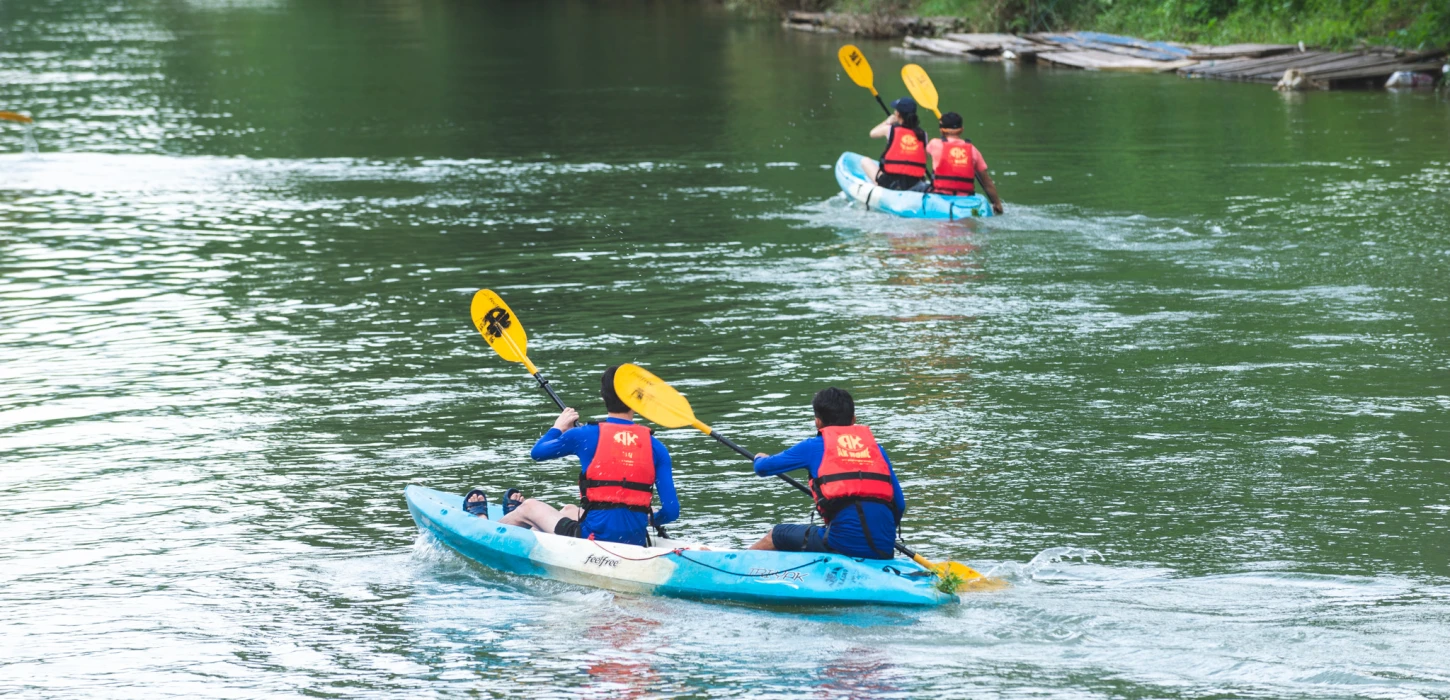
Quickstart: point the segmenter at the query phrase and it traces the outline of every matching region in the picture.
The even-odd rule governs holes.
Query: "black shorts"
[[[579,521],[566,517],[562,517],[557,523],[554,529],[554,534],[566,537],[580,537],[580,525]]]
[[[771,539],[777,551],[805,552],[833,552],[826,544],[827,528],[815,525],[793,524],[782,524],[774,526],[771,532]]]
[[[897,174],[888,173],[884,171],[879,171],[876,180],[876,184],[887,189],[902,191],[908,191],[925,182],[923,178]]]

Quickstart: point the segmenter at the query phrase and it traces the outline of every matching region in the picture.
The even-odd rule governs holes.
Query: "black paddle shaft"
[[[567,408],[563,401],[554,391],[547,379],[542,376],[542,371],[532,375],[555,403],[561,411]]]
[[[754,455],[750,452],[717,432],[713,431],[709,434],[718,441],[749,459],[754,460]],[[813,495],[810,489],[796,480],[784,474],[777,474],[776,476],[808,495]],[[895,542],[894,546],[899,552],[914,560],[919,556],[900,542]]]
[[[717,432],[712,431],[710,435],[723,444],[745,457],[754,461],[754,454],[727,438]],[[811,490],[807,487],[794,479],[783,474],[778,474],[777,476],[804,493],[811,496]]]
[[[885,113],[889,116],[892,114],[892,110],[889,108],[887,106],[882,99],[879,94],[875,94],[875,98],[878,103],[883,109]]]

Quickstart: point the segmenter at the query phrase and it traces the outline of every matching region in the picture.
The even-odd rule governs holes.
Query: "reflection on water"
[[[836,195],[828,165],[874,122],[855,88],[838,80],[834,38],[793,36],[684,5],[504,4],[391,0],[364,8],[245,3],[121,6],[83,1],[6,3],[0,104],[31,107],[44,153],[0,155],[0,553],[0,692],[32,696],[441,694],[637,696],[999,696],[1444,696],[1450,499],[1441,482],[1447,451],[1447,188],[1444,103],[1423,95],[1314,94],[1293,105],[1253,86],[947,63],[930,68],[947,101],[969,94],[1011,215],[954,224],[898,220],[852,208]],[[824,384],[846,386],[896,462],[908,495],[903,538],[932,559],[962,559],[1015,585],[941,610],[776,610],[621,595],[488,571],[419,538],[400,495],[409,482],[447,489],[520,487],[553,503],[576,497],[569,463],[532,463],[527,451],[556,413],[530,377],[494,356],[469,325],[467,301],[480,286],[500,290],[530,329],[530,353],[568,402],[597,417],[597,373],[607,365],[634,360],[677,380],[700,417],[754,450],[778,450],[812,433],[809,397]],[[748,545],[771,523],[807,518],[809,503],[692,430],[660,430],[675,457],[684,537],[719,546]],[[899,59],[867,43],[884,76]]]
[[[820,682],[816,697],[886,697],[903,689],[887,680],[895,668],[884,656],[870,648],[857,646],[843,650],[838,658],[821,668],[819,675]]]
[[[614,621],[590,627],[584,636],[591,641],[603,642],[619,652],[619,657],[606,657],[590,665],[586,672],[597,682],[594,686],[587,688],[583,692],[598,692],[615,697],[641,697],[650,693],[650,688],[660,681],[648,663],[641,658],[658,651],[658,646],[652,649],[642,648],[640,642],[648,642],[647,633],[661,624],[656,621],[637,617]]]

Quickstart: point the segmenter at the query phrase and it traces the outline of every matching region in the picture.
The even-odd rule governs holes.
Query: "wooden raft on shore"
[[[970,61],[1034,61],[1040,64],[1097,71],[1174,72],[1187,77],[1274,83],[1293,70],[1301,79],[1300,87],[1379,87],[1393,74],[1400,71],[1434,73],[1438,79],[1447,50],[1413,52],[1384,48],[1369,48],[1348,52],[1330,52],[1286,44],[1239,44],[1224,46],[1193,45],[1158,41],[1088,31],[1032,34],[960,33],[961,19],[793,12],[788,14],[784,25],[792,29],[905,37],[904,46],[895,50],[910,55],[947,56]]]
[[[1243,44],[1216,47],[1151,41],[1094,32],[1072,32],[1017,35],[948,33],[939,38],[906,37],[904,50],[976,60],[1034,60],[1040,64],[1102,71],[1175,72],[1187,77],[1251,81],[1271,83],[1278,81],[1290,70],[1299,71],[1311,86],[1331,88],[1379,86],[1395,72],[1439,72],[1447,51],[1408,52],[1391,49],[1366,49],[1350,52],[1309,51],[1295,45]]]

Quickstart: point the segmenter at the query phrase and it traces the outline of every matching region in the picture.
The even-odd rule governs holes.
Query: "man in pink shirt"
[[[932,161],[934,176],[930,192],[952,196],[962,196],[975,194],[975,181],[979,179],[997,215],[1005,212],[988,171],[987,165],[979,150],[969,141],[962,138],[963,121],[960,115],[954,112],[943,114],[940,123],[942,138],[929,141],[926,150]]]

